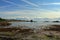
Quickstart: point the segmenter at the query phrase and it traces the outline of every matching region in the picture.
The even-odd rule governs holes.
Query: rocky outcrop
[[[11,25],[11,23],[5,22],[0,22],[0,26],[7,26]]]

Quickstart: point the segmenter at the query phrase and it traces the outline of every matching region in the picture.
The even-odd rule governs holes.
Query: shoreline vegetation
[[[11,22],[12,20],[8,21],[6,19],[2,19],[0,18],[0,26],[5,26],[0,28],[0,40],[60,40],[60,25],[48,25],[45,28],[39,28],[39,29],[36,29],[36,28],[25,28],[25,26],[18,26],[18,27],[13,27],[12,25],[11,27],[8,27],[9,25],[11,25],[9,22]],[[29,22],[33,22],[33,20],[30,20]],[[53,21],[53,22],[59,22],[59,21]],[[21,22],[24,22],[24,21],[21,21]],[[47,20],[46,22],[48,22]],[[7,27],[5,27],[6,25]],[[17,21],[17,20],[14,20]],[[19,20],[20,21],[20,20]],[[25,21],[26,22],[26,21]]]

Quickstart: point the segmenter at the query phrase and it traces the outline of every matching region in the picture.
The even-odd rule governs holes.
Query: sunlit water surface
[[[60,25],[59,21],[58,23],[56,22],[44,22],[41,21],[37,22],[10,22],[13,24],[9,26],[17,26],[15,27],[24,26],[30,28],[37,28],[44,27],[48,25]]]

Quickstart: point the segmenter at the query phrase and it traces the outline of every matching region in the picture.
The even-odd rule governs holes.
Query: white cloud
[[[26,17],[33,18],[37,16],[38,16],[38,13],[40,16],[40,11],[36,10],[21,10],[19,11],[14,11],[4,12],[0,12],[1,15],[2,13],[2,17],[4,14],[4,16],[9,17],[16,17],[16,18],[20,17],[24,17],[28,18]]]
[[[39,17],[44,18],[56,18],[60,17],[60,11],[56,11],[46,10],[21,10],[19,11],[14,11],[4,12],[0,12],[0,16],[2,13],[2,17],[3,16],[6,18],[41,18]]]
[[[42,14],[41,18],[42,17],[45,18],[43,17],[48,18],[60,18],[60,11],[55,11],[48,10],[40,12],[42,13]]]

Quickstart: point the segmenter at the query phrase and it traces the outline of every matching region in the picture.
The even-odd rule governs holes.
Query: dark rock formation
[[[11,23],[5,22],[0,22],[0,26],[7,26],[11,25]]]
[[[52,21],[55,22],[60,22],[60,21]]]

